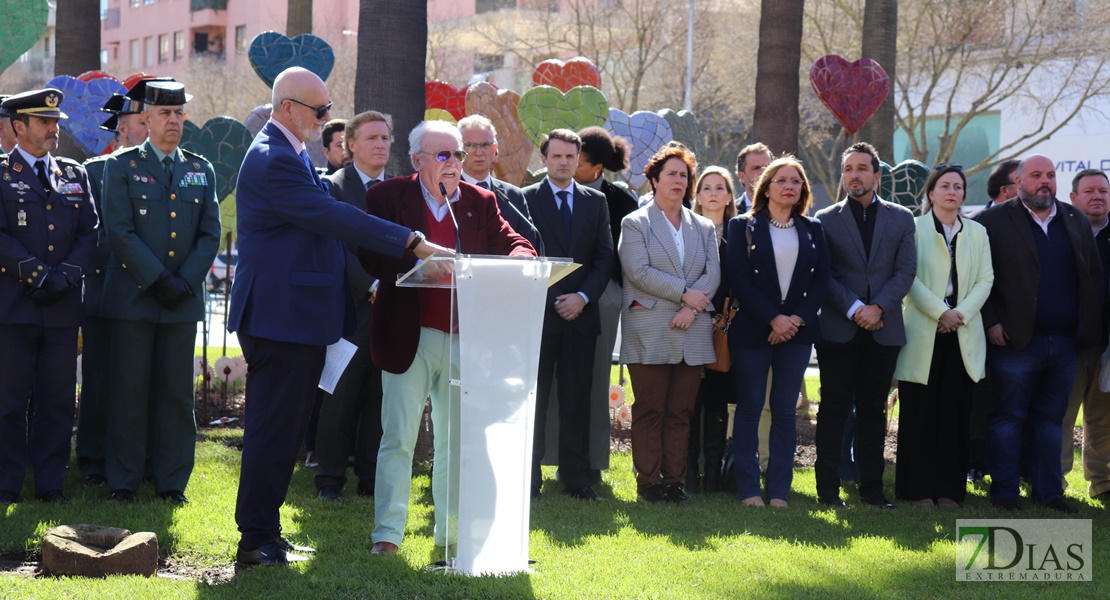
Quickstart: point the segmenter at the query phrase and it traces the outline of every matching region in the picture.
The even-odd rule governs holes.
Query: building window
[[[516,7],[516,0],[476,0],[475,7],[475,13],[479,14]]]
[[[143,4],[146,5],[150,5],[154,4],[155,0],[143,0]]]
[[[146,37],[144,40],[144,49],[145,59],[144,66],[149,67],[155,66],[157,57],[157,48],[155,44],[155,39],[152,37]]]
[[[142,58],[141,51],[140,40],[135,39],[130,41],[130,63],[132,68],[139,68],[142,66],[141,59]]]
[[[139,8],[141,5],[141,0],[130,0],[130,7],[133,8]]]
[[[237,56],[246,55],[248,50],[249,40],[247,39],[246,28],[245,24],[235,27],[235,42],[236,54]]]
[[[170,36],[167,34],[160,34],[158,37],[158,64],[167,64],[170,60]]]
[[[474,61],[474,73],[485,73],[497,70],[504,67],[504,54],[476,54]]]
[[[179,31],[174,33],[174,62],[181,60],[185,57],[185,31]]]

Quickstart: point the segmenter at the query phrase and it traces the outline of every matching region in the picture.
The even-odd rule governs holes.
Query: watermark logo
[[[1092,520],[1010,519],[957,520],[956,577],[958,581],[1092,581]]]

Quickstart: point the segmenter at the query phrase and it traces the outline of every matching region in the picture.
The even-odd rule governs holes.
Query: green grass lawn
[[[531,542],[534,573],[498,578],[473,578],[445,575],[425,568],[434,561],[430,483],[426,468],[416,474],[405,543],[397,557],[377,557],[370,555],[373,501],[355,496],[350,483],[344,499],[336,503],[316,499],[310,470],[298,466],[281,519],[291,540],[314,545],[320,552],[311,562],[284,568],[253,568],[237,574],[228,582],[215,586],[188,579],[117,577],[101,580],[61,579],[0,575],[0,598],[496,598],[1030,598],[1076,596],[1098,598],[1110,594],[1110,520],[1100,502],[1086,499],[1081,474],[1071,473],[1069,501],[1082,509],[1077,518],[1093,519],[1093,583],[957,583],[954,574],[954,532],[957,518],[998,518],[978,485],[961,512],[925,511],[904,504],[892,513],[858,505],[854,491],[847,492],[848,508],[824,511],[816,502],[812,470],[797,470],[788,508],[779,510],[745,508],[729,495],[696,496],[690,507],[648,506],[636,503],[630,455],[617,453],[605,475],[604,502],[585,503],[563,496],[548,467],[543,499],[533,504]],[[74,467],[65,476],[72,505],[60,507],[29,501],[1,508],[0,555],[8,557],[38,550],[43,530],[57,524],[95,523],[157,533],[164,559],[212,569],[230,565],[238,537],[233,518],[239,455],[233,445],[242,438],[239,430],[204,431],[197,452],[197,467],[187,492],[192,502],[180,509],[156,500],[148,486],[142,487],[137,504],[123,507],[106,502],[107,490],[82,487]],[[1055,518],[1057,514],[1027,505],[1020,518]],[[893,474],[888,472],[888,492],[893,488]]]

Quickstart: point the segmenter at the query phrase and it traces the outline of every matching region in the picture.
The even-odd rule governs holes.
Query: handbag
[[[707,369],[720,372],[728,372],[731,368],[731,359],[728,344],[728,329],[738,310],[735,301],[730,297],[725,300],[724,310],[714,315],[712,323],[712,342],[716,360],[704,366]]]

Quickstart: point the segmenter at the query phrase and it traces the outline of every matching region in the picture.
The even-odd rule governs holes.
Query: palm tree
[[[869,57],[880,64],[889,76],[891,83],[891,92],[873,116],[859,132],[858,139],[869,142],[876,147],[880,157],[893,165],[894,160],[893,137],[895,126],[895,105],[894,90],[897,40],[898,6],[897,0],[866,0],[862,41],[862,57]]]
[[[312,11],[313,9],[313,0],[288,0],[287,11],[286,36],[291,37],[307,33],[312,33],[313,25]]]
[[[776,155],[785,152],[797,153],[798,144],[799,114],[799,74],[803,25],[804,0],[762,0],[761,7],[753,131],[753,139],[767,144]]]
[[[409,0],[360,0],[354,106],[356,113],[372,109],[391,115],[395,138],[403,142],[409,133],[423,118],[425,105],[424,84],[428,31],[426,2]],[[400,175],[412,172],[412,167],[406,157],[407,149],[392,153],[389,172]]]
[[[57,0],[56,13],[55,40],[65,40],[55,45],[54,75],[77,76],[87,71],[101,69],[100,29],[99,0]],[[69,157],[79,161],[84,160],[86,154],[74,140],[67,135],[61,135],[57,155]]]

